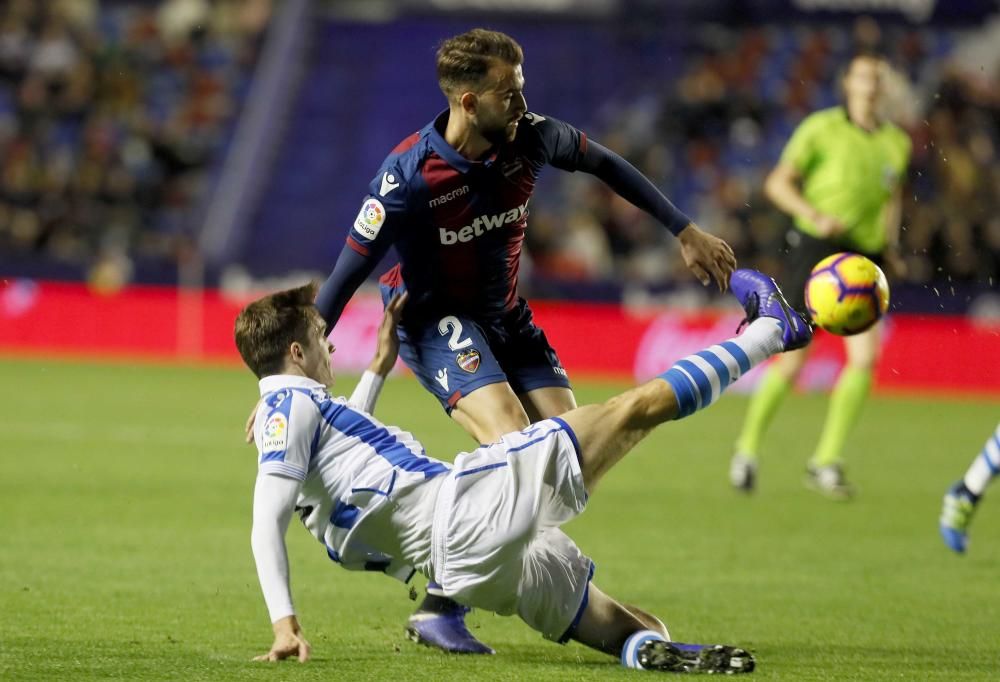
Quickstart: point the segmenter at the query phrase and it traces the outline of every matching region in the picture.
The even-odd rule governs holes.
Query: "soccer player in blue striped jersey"
[[[939,520],[939,529],[942,537],[947,546],[957,553],[965,553],[968,543],[968,533],[974,512],[981,498],[991,481],[1000,475],[1000,424],[996,429],[971,464],[964,477],[953,485],[944,496],[941,514]]]
[[[660,376],[601,404],[583,406],[504,435],[493,443],[457,456],[453,465],[431,458],[412,435],[381,422],[371,415],[383,379],[399,352],[396,326],[404,300],[395,296],[387,305],[376,356],[350,399],[332,398],[326,388],[333,382],[325,323],[312,305],[316,289],[311,285],[269,296],[248,305],[237,318],[234,339],[244,361],[260,380],[261,401],[252,431],[260,456],[253,503],[252,548],[274,635],[271,649],[256,660],[308,659],[311,652],[292,603],[285,535],[295,513],[333,561],[348,569],[382,572],[407,582],[416,571],[437,582],[444,596],[465,607],[518,616],[546,638],[562,643],[571,639],[619,658],[626,667],[671,672],[750,672],[756,663],[745,649],[721,645],[688,645],[672,642],[663,622],[639,608],[618,603],[591,583],[595,565],[559,527],[581,513],[600,478],[656,426],[708,407],[732,382],[772,355],[806,345],[812,329],[789,307],[771,278],[741,269],[732,275],[732,289],[747,313],[744,333],[680,360]]]
[[[685,263],[706,286],[714,279],[723,290],[736,263],[732,251],[724,241],[702,231],[634,167],[572,125],[527,109],[522,49],[512,37],[496,31],[474,29],[442,42],[436,60],[438,82],[449,106],[420,130],[401,141],[389,154],[369,184],[359,212],[331,274],[320,291],[316,306],[332,329],[352,295],[392,247],[400,262],[379,280],[384,301],[404,289],[412,297],[400,325],[401,356],[420,382],[476,443],[494,442],[501,434],[525,428],[532,421],[559,415],[577,406],[568,375],[518,290],[519,259],[528,226],[529,202],[545,166],[596,176],[622,197],[652,216],[677,238]],[[464,612],[430,584],[427,597],[407,622],[407,634],[414,640],[452,652],[489,654],[491,650],[472,636],[463,623]]]

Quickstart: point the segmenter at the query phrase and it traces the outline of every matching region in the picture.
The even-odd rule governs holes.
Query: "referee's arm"
[[[795,166],[787,162],[779,162],[766,179],[764,185],[765,195],[780,209],[792,217],[807,221],[813,225],[820,236],[826,238],[835,236],[845,231],[845,226],[836,218],[822,213],[806,200],[801,191],[801,175]]]
[[[897,186],[891,197],[884,207],[883,222],[885,229],[886,245],[882,254],[884,263],[892,277],[899,278],[905,277],[907,273],[907,265],[900,253],[899,246],[902,215],[902,187]]]

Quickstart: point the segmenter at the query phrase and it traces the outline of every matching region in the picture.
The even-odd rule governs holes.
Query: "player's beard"
[[[508,122],[502,122],[492,125],[484,126],[480,129],[480,133],[491,145],[496,146],[513,140],[517,129],[515,125],[513,128],[508,128]]]

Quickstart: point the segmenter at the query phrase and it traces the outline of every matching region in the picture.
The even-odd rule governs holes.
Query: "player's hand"
[[[275,638],[270,650],[265,654],[254,657],[253,661],[273,662],[296,656],[301,664],[305,662],[310,658],[311,646],[305,639],[295,616],[289,616],[275,622],[273,626]]]
[[[736,258],[730,246],[723,240],[700,230],[695,223],[691,223],[679,233],[678,238],[681,244],[681,254],[687,266],[704,286],[708,286],[714,278],[721,292],[728,288],[730,277],[736,266]]]
[[[821,214],[817,214],[812,221],[818,235],[823,238],[828,238],[837,236],[843,234],[846,230],[846,226],[838,219],[832,216]]]
[[[408,291],[403,293],[395,295],[386,306],[381,324],[379,329],[376,353],[368,370],[385,377],[392,370],[398,357],[399,343],[397,330],[402,311],[409,297]]]
[[[262,400],[260,398],[251,411],[245,423],[245,442],[249,444],[254,444],[254,427],[257,411]]]

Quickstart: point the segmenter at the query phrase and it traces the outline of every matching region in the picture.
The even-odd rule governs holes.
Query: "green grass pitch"
[[[543,640],[516,619],[475,612],[469,619],[477,634],[499,651],[491,658],[454,658],[404,641],[401,627],[413,606],[404,585],[379,575],[349,573],[335,566],[295,521],[288,535],[294,594],[315,658],[308,665],[250,663],[270,645],[270,630],[248,546],[255,451],[242,443],[242,423],[256,399],[256,382],[240,369],[10,359],[0,361],[3,391],[0,467],[0,679],[274,680],[388,679],[639,679],[610,659],[574,644],[558,646]],[[759,660],[753,679],[816,680],[919,680],[996,679],[1000,672],[997,638],[1000,621],[1000,491],[988,496],[975,523],[971,555],[959,558],[946,551],[935,530],[941,494],[965,469],[998,421],[1000,401],[874,398],[850,444],[849,471],[861,494],[853,503],[832,503],[804,489],[800,478],[825,406],[820,396],[795,396],[779,415],[767,441],[759,492],[749,499],[729,490],[725,472],[746,399],[728,395],[708,412],[658,430],[607,477],[568,531],[597,562],[596,583],[609,593],[661,615],[678,641],[720,641],[752,647]],[[412,378],[389,381],[376,414],[416,433],[431,454],[447,459],[470,443]],[[580,402],[600,400],[625,386],[579,383]],[[350,393],[354,381],[345,378],[339,392]]]

